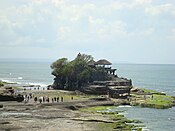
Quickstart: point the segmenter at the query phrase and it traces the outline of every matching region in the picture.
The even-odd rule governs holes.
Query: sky
[[[91,55],[97,60],[100,59],[106,59],[112,62],[119,63],[134,63],[157,64],[175,64],[175,0],[0,0],[0,59],[7,59],[11,58],[24,59],[50,59],[55,60],[66,56],[70,60],[76,57],[79,52]]]

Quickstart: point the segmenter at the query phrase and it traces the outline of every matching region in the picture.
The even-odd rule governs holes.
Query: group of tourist
[[[23,88],[24,91],[29,90],[40,90],[42,89],[38,86],[39,87],[29,88],[30,89]],[[43,87],[42,90],[49,90],[49,88],[47,88]]]
[[[43,96],[45,97],[40,96],[42,97],[34,97],[34,100],[35,104],[38,100],[39,103],[43,103],[48,102],[46,103],[53,102],[51,103],[59,102],[63,102],[63,97],[52,97],[54,98],[47,97]]]
[[[38,97],[31,93],[27,94],[27,91],[25,95],[23,95],[24,101],[24,103],[29,103],[27,102],[33,103],[31,102],[36,103],[53,103],[64,102],[64,97],[62,96],[52,97],[44,96],[40,96]],[[39,85],[38,87],[34,87],[33,90],[40,90],[41,89]],[[43,86],[42,90],[49,90],[50,88],[51,87],[44,88]],[[73,96],[69,99],[73,100]],[[24,91],[26,91],[26,88],[24,88]],[[30,87],[29,90],[32,90]]]
[[[41,96],[39,97],[35,96],[31,93],[27,94],[29,95],[26,94],[22,97],[24,97],[24,103],[28,103],[29,101],[32,102],[33,101],[35,103],[39,102],[40,103],[48,103],[52,102],[53,103],[64,102],[64,97],[60,96],[62,97],[57,96],[59,97],[55,97]],[[73,100],[73,96],[72,95],[71,100]]]
[[[28,103],[30,99],[31,99],[35,96],[31,94],[33,93],[29,93],[27,96],[27,94],[23,95],[24,101],[26,103]]]

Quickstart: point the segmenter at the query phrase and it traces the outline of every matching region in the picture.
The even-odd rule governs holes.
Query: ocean
[[[175,96],[175,65],[161,65],[155,64],[157,65],[149,64],[113,64],[113,68],[115,68],[118,70],[116,72],[119,77],[125,77],[131,79],[134,86],[144,88],[155,90],[166,93],[169,95]],[[15,60],[11,61],[7,60],[0,60],[0,80],[11,82],[15,82],[19,84],[26,84],[39,85],[45,87],[53,83],[54,78],[51,74],[51,70],[50,66],[52,62],[40,61],[23,61],[19,60],[15,61]],[[115,110],[123,110],[126,117],[132,119],[136,119],[141,120],[146,127],[144,130],[155,131],[173,131],[175,127],[175,108],[167,109],[155,109],[145,108],[126,106],[121,106],[112,109]]]
[[[24,85],[26,84],[35,85],[39,85],[43,87],[45,87],[52,84],[53,82],[54,77],[51,74],[51,70],[50,66],[52,62],[36,61],[32,62],[34,61],[15,61],[16,60],[11,61],[5,60],[7,61],[0,61],[0,80],[2,80],[8,82],[13,82]]]
[[[117,74],[120,76],[128,78],[132,80],[134,86],[150,89],[162,92],[164,92],[170,95],[175,96],[175,65],[151,64],[114,64],[114,67],[117,68]]]

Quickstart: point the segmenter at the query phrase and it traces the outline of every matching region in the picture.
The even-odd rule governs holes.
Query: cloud
[[[54,16],[48,16],[50,15],[45,8],[42,7],[46,5],[38,5],[38,3],[27,3],[16,6],[10,6],[1,12],[0,10],[0,14],[1,18],[0,19],[0,24],[1,30],[0,35],[1,39],[0,40],[0,44],[4,46],[40,46],[45,47],[52,46],[52,45],[55,40],[56,32],[55,27],[53,23],[55,23],[53,19],[54,19]]]
[[[142,32],[144,35],[150,35],[154,33],[155,29],[150,27],[151,28],[148,28]]]
[[[170,35],[167,36],[167,37],[170,41],[170,42],[174,44],[175,38],[175,28],[172,28],[170,31]]]
[[[166,4],[157,5],[153,5],[149,7],[146,8],[145,11],[147,14],[154,15],[159,15],[163,13],[171,14],[175,15],[175,6],[174,5],[170,3],[166,3]]]
[[[48,47],[57,46],[62,44],[71,45],[75,44],[79,46],[83,43],[88,46],[88,42],[92,44],[97,43],[103,43],[112,41],[116,41],[118,39],[123,39],[129,37],[127,36],[137,37],[138,35],[142,36],[151,35],[154,31],[154,27],[146,23],[142,23],[139,21],[145,19],[145,14],[138,14],[146,9],[146,13],[156,14],[164,11],[172,11],[174,5],[170,4],[161,5],[157,6],[153,5],[152,0],[142,0],[120,1],[114,1],[106,2],[102,3],[93,1],[91,2],[80,2],[61,0],[32,0],[32,2],[22,2],[21,0],[19,5],[14,3],[0,12],[0,26],[1,30],[0,35],[0,44],[5,46],[9,45],[28,46],[33,46]],[[134,15],[134,18],[130,17]]]
[[[170,0],[166,1],[156,0],[157,1],[149,0],[109,0],[111,1],[103,0],[87,0],[89,1],[81,0],[32,0],[28,1],[20,0],[6,0],[0,3],[0,52],[4,51],[3,55],[5,55],[5,49],[10,49],[10,51],[20,49],[29,50],[25,57],[33,56],[35,58],[35,53],[38,55],[37,57],[52,57],[57,57],[57,55],[73,56],[79,51],[91,54],[99,57],[102,55],[112,57],[115,59],[123,59],[123,57],[130,60],[130,53],[134,59],[134,57],[143,57],[150,54],[151,59],[154,53],[154,48],[165,47],[169,48],[167,43],[174,43],[175,33],[174,34],[175,8],[173,2]],[[16,54],[21,58],[21,54],[13,51],[12,57]],[[160,53],[157,55],[161,58],[162,54]],[[36,52],[31,54],[32,50]],[[6,55],[10,57],[10,53]],[[139,58],[143,61],[145,59]]]
[[[143,6],[143,7],[151,4],[152,2],[152,0],[132,0],[130,1],[124,1],[126,2],[121,1],[123,2],[119,1],[113,2],[111,5],[112,9],[120,10],[123,9],[131,9],[138,8],[142,6]]]
[[[151,4],[152,2],[152,0],[135,0],[136,3],[139,4],[143,5],[146,4]]]

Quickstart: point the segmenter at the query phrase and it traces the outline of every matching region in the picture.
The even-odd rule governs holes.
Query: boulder
[[[139,88],[135,87],[134,86],[131,90],[131,92],[138,92],[139,90]]]

